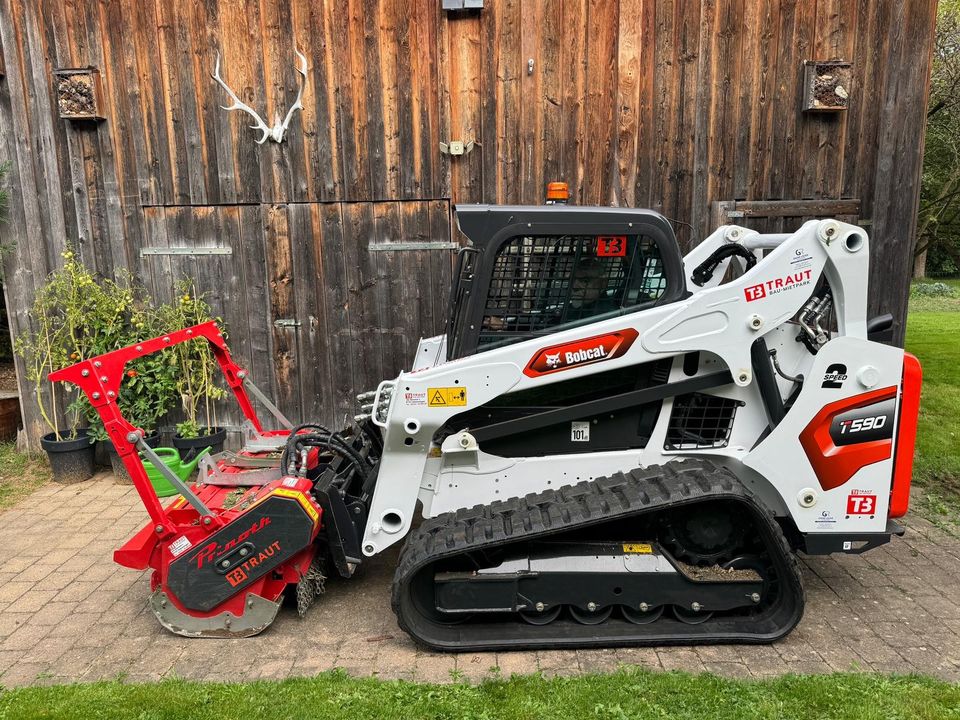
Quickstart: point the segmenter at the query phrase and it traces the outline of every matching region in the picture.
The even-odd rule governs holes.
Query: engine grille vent
[[[698,393],[677,396],[674,400],[664,446],[665,450],[683,450],[704,449],[725,447],[728,443],[736,411],[744,403],[740,401]]]

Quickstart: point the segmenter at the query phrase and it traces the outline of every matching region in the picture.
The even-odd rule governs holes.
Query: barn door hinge
[[[282,318],[274,321],[273,325],[277,328],[292,328],[301,326],[301,322],[296,320],[292,318]]]
[[[148,256],[170,255],[189,256],[232,255],[232,247],[150,247],[141,249],[140,254],[141,258]]]

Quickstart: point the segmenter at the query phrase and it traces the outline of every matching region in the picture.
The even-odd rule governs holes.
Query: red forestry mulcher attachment
[[[373,476],[373,458],[368,460],[370,443],[360,437],[333,433],[318,424],[294,428],[231,358],[217,324],[208,322],[95,357],[52,374],[51,379],[76,384],[94,405],[150,516],[150,522],[113,555],[117,564],[139,570],[152,569],[150,605],[163,627],[182,636],[254,636],[272,623],[288,585],[296,585],[298,611],[303,614],[322,590],[329,562],[347,577],[357,565],[359,550],[329,531],[336,520],[363,528],[365,521],[364,488]],[[164,465],[143,439],[144,433],[121,416],[116,401],[126,362],[187,341],[207,341],[245,417],[243,449],[200,460],[200,481],[189,487]],[[151,461],[181,494],[164,508],[151,486],[141,458]],[[247,392],[252,391],[286,428],[265,432]]]

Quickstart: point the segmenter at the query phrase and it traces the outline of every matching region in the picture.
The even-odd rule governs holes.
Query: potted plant
[[[25,361],[27,378],[33,385],[33,394],[42,418],[51,431],[41,438],[41,445],[49,456],[55,480],[66,483],[85,480],[92,476],[94,469],[94,450],[88,428],[79,426],[85,417],[82,406],[75,401],[69,403],[61,421],[60,405],[70,398],[59,396],[56,386],[47,379],[50,373],[94,354],[113,337],[121,335],[131,298],[129,291],[108,280],[98,282],[68,248],[63,254],[64,266],[51,274],[35,296],[31,314],[35,329],[26,331],[17,338],[15,350]],[[81,395],[76,389],[68,387],[65,393]]]
[[[213,454],[222,451],[226,435],[226,429],[218,425],[216,402],[226,396],[226,391],[215,383],[218,377],[216,361],[208,343],[202,340],[179,344],[161,354],[171,357],[170,361],[175,370],[175,384],[181,403],[184,419],[176,424],[176,433],[172,441],[173,446],[179,450],[184,461],[189,461],[207,447]],[[177,301],[157,308],[159,321],[166,327],[181,328],[203,323],[212,320],[212,310],[202,294],[197,294],[190,280],[184,280],[177,284]],[[216,318],[219,325],[223,328],[222,319]]]
[[[126,367],[117,399],[118,408],[125,419],[145,431],[145,442],[152,447],[160,446],[160,422],[174,405],[177,394],[177,389],[174,375],[176,367],[159,353],[132,360]],[[135,343],[147,338],[162,334],[165,330],[160,324],[158,313],[151,308],[150,299],[134,288],[128,323],[124,332],[112,340],[113,347],[104,348],[103,352]],[[89,432],[94,439],[104,443],[106,455],[117,479],[129,482],[130,478],[112,443],[107,436],[101,419],[82,395],[77,401],[83,407],[89,422]]]

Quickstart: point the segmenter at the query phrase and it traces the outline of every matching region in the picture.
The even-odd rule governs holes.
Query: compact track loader
[[[471,243],[459,253],[445,335],[421,340],[410,370],[359,397],[361,412],[346,430],[290,423],[234,362],[215,323],[203,324],[83,361],[51,376],[80,386],[100,414],[150,515],[150,522],[114,555],[121,566],[152,570],[151,608],[165,628],[186,636],[244,636],[260,632],[272,622],[288,589],[304,613],[333,572],[348,579],[366,559],[404,541],[391,594],[399,624],[419,643],[442,650],[773,641],[789,633],[802,616],[804,595],[796,554],[859,553],[889,541],[908,505],[921,378],[918,360],[890,344],[891,317],[867,318],[869,242],[864,229],[832,220],[809,221],[794,233],[765,235],[737,226],[722,226],[683,258],[667,219],[650,210],[549,206],[535,207],[466,206],[457,208],[458,224]],[[126,362],[183,342],[209,342],[245,417],[240,450],[203,459],[195,485],[168,474],[181,496],[163,508],[147,480],[141,460],[155,458],[139,430],[122,418],[115,403]],[[265,429],[248,392],[270,412],[278,429]]]

